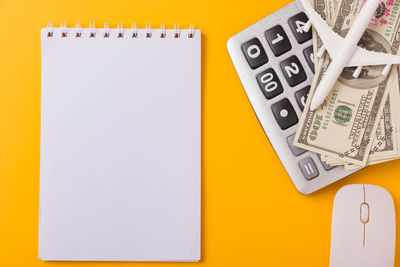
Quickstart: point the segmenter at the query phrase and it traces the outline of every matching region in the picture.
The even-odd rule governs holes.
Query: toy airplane
[[[353,75],[356,79],[360,75],[363,66],[380,65],[386,65],[381,74],[386,76],[389,72],[392,64],[400,64],[400,56],[369,51],[357,46],[357,45],[366,29],[378,6],[381,0],[367,0],[345,38],[342,37],[333,31],[314,9],[307,0],[299,0],[304,8],[309,20],[303,28],[304,31],[308,32],[312,24],[317,32],[323,44],[316,56],[321,57],[326,50],[329,54],[332,60],[324,76],[316,89],[310,105],[311,112],[315,110],[322,104],[339,77],[345,67],[357,67]]]

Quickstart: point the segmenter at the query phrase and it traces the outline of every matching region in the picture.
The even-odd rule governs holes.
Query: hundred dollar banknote
[[[373,165],[378,164],[389,161],[395,160],[400,158],[400,116],[400,80],[399,69],[397,74],[398,83],[393,84],[396,86],[391,87],[388,98],[390,102],[390,120],[381,118],[381,125],[383,119],[388,125],[384,126],[383,132],[379,135],[378,131],[377,129],[377,133],[379,137],[375,136],[374,140],[374,144],[379,146],[375,154],[371,149],[369,157],[366,165]],[[335,159],[330,158],[325,155],[321,156],[321,160],[333,166],[342,165],[348,170],[352,169],[361,168],[358,165],[339,162]],[[385,108],[388,108],[388,99],[385,104]],[[386,115],[384,111],[382,116]],[[390,121],[390,127],[388,126]]]
[[[398,135],[397,137],[399,121],[398,111],[397,109],[398,105],[390,105],[390,116],[388,111],[385,119],[381,117],[381,121],[377,128],[376,134],[374,138],[373,145],[368,158],[366,165],[373,165],[397,159],[399,158]],[[337,166],[344,165],[347,170],[354,169],[362,167],[355,164],[345,162],[336,158],[332,158],[326,155],[321,155],[321,160],[328,164],[332,166]],[[388,108],[388,101],[386,101],[384,109]],[[386,125],[382,126],[382,121],[386,120]],[[393,96],[392,89],[388,97]],[[391,99],[396,97],[392,97],[390,100],[392,103]],[[396,89],[398,90],[398,86]]]
[[[388,126],[380,128],[382,123],[379,123],[377,130],[377,134],[374,138],[374,142],[373,147],[376,149],[371,150],[368,160],[366,165],[372,165],[392,160],[398,158],[397,150],[398,148],[394,145],[396,140],[396,135],[393,134],[392,126]],[[360,168],[361,166],[350,163],[334,158],[332,158],[326,155],[321,155],[321,160],[330,165],[331,166],[337,166],[344,165],[347,169],[351,169]],[[386,129],[386,133],[379,131],[385,131]],[[382,155],[381,153],[385,153]],[[375,151],[375,153],[372,152]]]
[[[399,157],[399,135],[398,137],[400,123],[399,119],[400,119],[398,107],[400,103],[400,84],[398,72],[397,72],[393,79],[392,85],[389,89],[389,94],[386,99],[382,114],[379,121],[377,129],[373,138],[373,142],[366,165],[371,165],[395,159]],[[331,158],[326,155],[321,155],[321,160],[328,164],[333,166],[344,165],[349,165],[349,164],[339,159]]]
[[[397,114],[397,110],[396,106],[400,104],[398,92],[399,90],[398,78],[397,79],[398,74],[396,73],[394,81],[389,89],[389,94],[385,103],[379,123],[373,139],[373,143],[369,154],[368,163],[378,160],[395,157],[398,154],[396,129],[398,128]]]
[[[315,76],[308,100],[295,137],[294,145],[302,148],[350,163],[362,166],[366,165],[374,136],[388,92],[387,88],[391,86],[390,82],[397,71],[392,70],[389,78],[381,75],[384,66],[364,67],[358,79],[353,78],[354,68],[345,68],[337,82],[320,108],[313,112],[309,108],[310,101],[316,88],[325,74],[331,60],[329,56],[324,58],[319,71]],[[400,0],[381,2],[377,12],[360,41],[358,45],[368,50],[379,52],[396,54],[399,47],[399,13]],[[350,0],[339,2],[337,9],[333,30],[344,38],[364,4],[365,0]]]
[[[310,3],[321,17],[321,18],[325,20],[329,26],[333,26],[335,14],[336,10],[337,2],[336,0],[310,0]],[[314,55],[317,55],[318,52],[322,46],[322,42],[315,29],[313,27],[313,47]],[[319,58],[315,56],[314,61],[315,69],[319,68],[319,66],[324,58]]]

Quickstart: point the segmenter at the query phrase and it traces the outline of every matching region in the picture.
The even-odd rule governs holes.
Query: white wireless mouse
[[[393,267],[395,254],[395,211],[392,197],[388,191],[379,186],[372,185],[354,184],[345,186],[338,191],[335,197],[332,218],[331,246],[330,257],[330,267],[378,267]]]

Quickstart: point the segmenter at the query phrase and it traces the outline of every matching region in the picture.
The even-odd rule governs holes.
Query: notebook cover
[[[152,38],[146,38],[146,30],[139,30],[137,38],[132,38],[132,33],[125,29],[123,38],[118,37],[121,29],[108,30],[110,37],[104,38],[105,29],[94,29],[44,28],[41,33],[42,45],[42,75],[39,246],[39,257],[44,261],[196,261],[200,260],[201,118],[201,35],[197,29],[193,38],[188,38],[189,30],[181,30],[179,38],[174,38],[174,30],[167,30],[166,38],[159,38],[161,31],[152,30]],[[76,36],[79,29],[81,36]]]

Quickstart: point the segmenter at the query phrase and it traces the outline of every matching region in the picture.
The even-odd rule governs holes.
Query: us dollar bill
[[[321,18],[325,20],[328,25],[332,27],[334,22],[334,19],[336,11],[336,7],[337,5],[336,0],[310,0],[310,4],[314,7],[315,11],[321,16]],[[317,58],[316,56],[323,44],[315,29],[313,27],[313,46],[314,58],[315,69],[319,68],[320,63],[321,63],[323,58]]]
[[[376,150],[374,148],[371,149],[367,164],[370,165],[376,164],[396,159],[400,157],[399,143],[400,139],[399,133],[400,121],[399,111],[400,97],[400,80],[398,68],[397,68],[397,74],[395,78],[396,81],[390,89],[388,99],[385,104],[381,118],[380,124],[381,128],[381,132],[379,132],[379,125],[375,135],[374,142],[375,148],[378,147]]]
[[[398,113],[398,107],[400,103],[400,95],[399,91],[400,89],[399,82],[394,82],[399,80],[399,76],[397,72],[392,83],[394,85],[389,88],[390,90],[384,105],[383,111],[378,124],[377,129],[373,138],[373,142],[366,165],[371,165],[395,159],[399,157],[398,141],[399,141],[398,133],[399,125],[400,125]],[[345,161],[330,157],[326,155],[321,155],[321,160],[332,166],[345,165],[355,165],[346,163]]]
[[[399,85],[395,82],[392,82],[392,86],[384,106],[378,125],[377,129],[373,138],[373,143],[369,154],[368,163],[377,160],[381,160],[386,158],[390,158],[398,154],[397,143],[397,136],[395,133],[397,127],[396,112],[397,114],[396,104],[400,104],[397,93]],[[397,72],[395,81],[397,79]]]
[[[321,64],[320,70],[316,73],[302,117],[300,121],[294,142],[295,146],[347,162],[362,166],[366,165],[374,136],[388,92],[387,88],[391,86],[392,79],[396,72],[394,68],[388,78],[381,75],[384,66],[374,66],[364,67],[358,79],[352,77],[355,68],[345,68],[329,95],[320,108],[313,112],[308,107],[316,89],[326,72],[331,62],[330,56],[326,56]],[[392,5],[387,5],[382,1],[379,9],[384,13],[376,15],[376,24],[373,19],[360,41],[359,46],[378,52],[397,54],[399,46],[399,12],[400,0],[394,0]],[[333,28],[335,32],[344,37],[355,20],[365,1],[361,0],[347,0],[339,3]],[[383,16],[388,23],[383,22]]]

